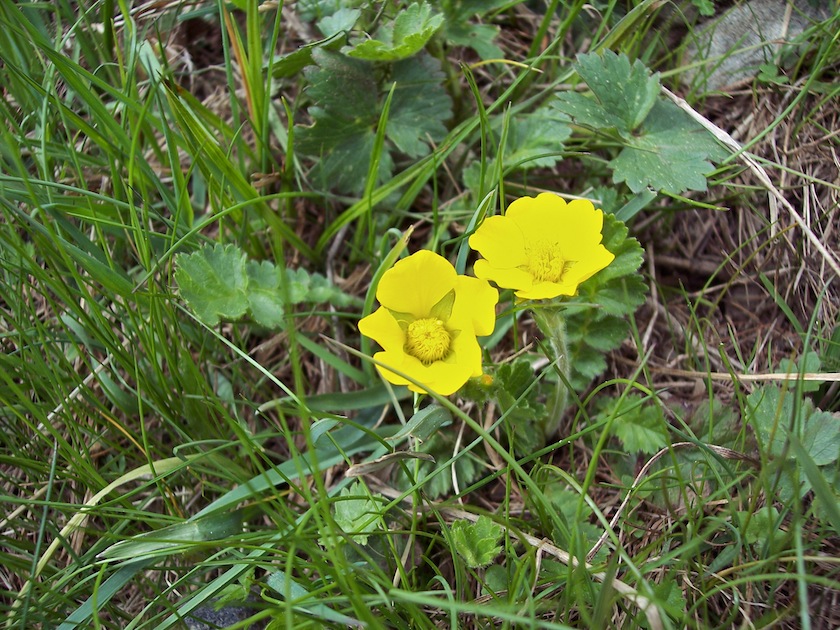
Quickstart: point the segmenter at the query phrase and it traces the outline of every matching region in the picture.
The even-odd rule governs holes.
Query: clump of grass
[[[696,105],[708,127],[731,131],[758,156],[749,163],[732,151],[708,174],[708,190],[634,191],[614,175],[619,152],[651,131],[652,119],[636,121],[625,136],[607,125],[571,124],[554,94],[586,91],[576,52],[626,49],[652,66],[672,60],[665,46],[640,37],[639,27],[654,18],[650,1],[629,9],[611,1],[596,16],[581,2],[538,10],[522,3],[492,2],[475,14],[455,3],[399,5],[414,21],[399,27],[391,6],[350,6],[326,16],[328,3],[133,8],[108,1],[90,5],[0,5],[0,348],[2,523],[0,607],[7,627],[175,628],[203,608],[248,603],[250,620],[276,627],[624,627],[831,626],[839,622],[830,604],[838,593],[838,303],[835,271],[838,183],[834,144],[837,49],[829,30],[817,30],[810,62],[790,85],[758,83],[731,102],[753,126],[738,126],[712,97]],[[355,323],[373,309],[375,283],[407,247],[437,249],[465,273],[469,262],[465,236],[512,198],[544,189],[590,197],[625,220],[646,249],[647,299],[592,380],[579,375],[558,431],[547,443],[528,442],[529,419],[544,413],[561,378],[530,317],[511,300],[484,348],[493,387],[472,383],[459,395],[426,407],[379,380]],[[222,321],[207,323],[182,289],[185,256],[233,252],[232,273],[199,277]],[[347,73],[371,89],[347,97]]]

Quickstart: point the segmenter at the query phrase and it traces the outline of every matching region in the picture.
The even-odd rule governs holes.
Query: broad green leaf
[[[691,0],[691,2],[698,10],[701,16],[706,17],[712,17],[715,13],[715,9],[713,0]]]
[[[417,412],[405,425],[400,431],[390,438],[388,438],[388,442],[396,442],[401,441],[409,436],[413,436],[421,442],[424,442],[437,433],[440,428],[452,422],[452,413],[447,409],[435,404],[431,404]]]
[[[614,128],[624,135],[628,135],[639,126],[651,110],[658,96],[660,87],[658,73],[652,75],[643,63],[637,59],[631,66],[629,58],[623,53],[619,55],[607,50],[602,53],[578,54],[575,69],[591,90],[594,99],[575,92],[567,92],[558,96],[556,106],[575,120],[578,124],[596,129]]]
[[[382,104],[392,85],[394,89],[385,130],[387,140],[380,154],[378,176],[380,180],[387,180],[393,170],[392,147],[414,158],[427,154],[430,144],[440,141],[448,132],[442,122],[451,117],[451,101],[442,84],[444,78],[438,61],[425,54],[398,62],[387,68],[389,74],[383,79],[384,87],[378,84],[373,64],[319,49],[311,54],[318,65],[304,72],[311,85],[306,92],[315,103],[307,110],[313,122],[309,127],[296,127],[296,150],[300,153],[318,159],[311,176],[320,186],[357,194],[364,190],[370,166]]]
[[[305,301],[309,295],[310,291],[311,276],[302,268],[296,269],[287,269],[287,290],[290,303],[295,304],[299,304]]]
[[[294,7],[299,17],[303,21],[308,22],[322,19],[339,11],[346,5],[347,0],[298,0]]]
[[[806,426],[802,440],[802,444],[809,453],[816,466],[826,466],[835,462],[840,458],[840,414],[817,410],[807,417]]]
[[[628,336],[629,328],[627,321],[624,319],[613,317],[592,318],[594,329],[591,334],[584,337],[586,344],[590,347],[598,351],[605,353],[617,348]]]
[[[810,456],[804,445],[794,438],[791,443],[793,452],[809,483],[808,485],[813,488],[816,504],[816,514],[828,521],[836,534],[840,532],[840,471],[836,467],[832,470],[825,468],[819,468]]]
[[[413,463],[408,464],[412,470],[412,480],[408,478],[402,469],[396,471],[394,479],[395,485],[401,489],[406,489],[415,482],[421,482],[424,493],[431,498],[435,498],[449,494],[453,489],[453,464],[448,462],[452,457],[455,450],[456,432],[450,431],[439,431],[421,444],[416,452],[431,455],[435,461],[418,463],[416,469]],[[461,489],[467,487],[476,480],[482,471],[481,464],[477,463],[472,452],[460,453],[454,463],[454,473]]]
[[[277,328],[283,326],[285,309],[280,288],[279,270],[271,263],[267,261],[260,262],[248,261],[246,269],[249,280],[246,293],[251,314],[255,322],[268,328]]]
[[[248,301],[246,291],[248,280],[246,272],[245,255],[236,246],[216,244],[213,248],[206,248],[188,255],[180,254],[176,255],[176,266],[175,279],[178,285],[180,294],[200,319],[209,325],[215,326],[223,319],[235,320],[240,318],[248,311]]]
[[[502,549],[500,542],[503,532],[502,527],[494,522],[486,515],[482,515],[474,522],[463,520],[454,521],[450,529],[450,533],[453,548],[464,560],[469,567],[480,568],[489,565],[498,555]]]
[[[707,131],[671,102],[658,100],[651,111],[640,132],[627,140],[627,145],[610,164],[614,171],[613,178],[614,183],[625,182],[635,194],[649,188],[679,195],[686,190],[705,191],[707,187],[706,175],[715,168],[710,160],[720,160],[727,154]]]
[[[578,391],[585,389],[594,378],[603,373],[607,366],[606,359],[603,352],[595,350],[585,343],[582,339],[578,339],[576,344],[569,341],[568,346],[571,367],[570,382],[573,388]]]
[[[742,525],[746,523],[746,527],[743,531],[744,540],[749,544],[763,544],[768,541],[771,541],[781,533],[779,527],[780,522],[778,510],[772,506],[764,506],[753,512],[741,511],[737,512],[739,520]]]
[[[387,137],[403,153],[413,158],[421,157],[427,154],[430,148],[429,141],[437,143],[446,136],[447,130],[444,122],[452,116],[452,102],[443,85],[445,77],[441,70],[439,61],[426,53],[394,64],[389,80],[396,83],[386,130]]]
[[[768,385],[756,389],[747,396],[748,417],[758,439],[760,446],[764,448],[768,454],[775,456],[784,455],[786,448],[786,439],[793,416],[793,397],[785,394],[777,385]]]
[[[361,482],[357,481],[342,489],[338,498],[333,505],[335,521],[344,532],[352,535],[353,540],[359,544],[363,545],[367,544],[368,534],[377,530],[381,519],[378,505],[369,498],[364,487]]]
[[[216,325],[222,320],[235,321],[247,314],[259,325],[269,328],[278,328],[284,324],[284,296],[281,283],[281,270],[269,261],[249,261],[237,246],[216,244],[213,248],[204,248],[189,255],[179,254],[176,258],[175,278],[182,296],[200,319],[209,325]],[[286,269],[287,290],[290,304],[307,302],[313,304],[328,303],[342,307],[357,303],[357,299],[344,293],[321,274],[309,274],[304,268],[294,270]]]
[[[482,60],[504,59],[506,54],[493,42],[500,31],[498,26],[487,24],[478,24],[469,22],[451,23],[447,20],[444,30],[444,37],[450,44],[472,48]]]
[[[554,508],[562,517],[569,529],[565,531],[559,527],[555,528],[554,542],[566,550],[572,548],[572,535],[577,537],[574,548],[579,549],[583,548],[590,549],[598,540],[603,532],[603,530],[589,522],[592,512],[591,507],[583,500],[579,494],[568,489],[566,483],[557,477],[550,477],[545,489],[545,494]],[[607,548],[602,548],[595,560],[603,560],[609,555]],[[581,510],[578,515],[579,505]]]
[[[343,33],[336,33],[330,37],[303,45],[292,52],[271,60],[271,75],[275,78],[281,78],[290,77],[295,75],[302,70],[313,63],[313,59],[312,54],[315,49],[321,48],[334,50],[340,47],[344,40]]]
[[[345,307],[358,304],[359,300],[353,296],[346,294],[337,287],[327,278],[321,274],[317,273],[309,274],[309,290],[305,300],[313,304],[321,304],[328,303],[338,307]]]
[[[531,453],[545,445],[545,436],[542,428],[547,414],[546,404],[539,401],[545,397],[545,387],[536,382],[537,376],[528,359],[518,358],[513,361],[489,368],[484,378],[471,380],[461,392],[462,396],[483,404],[492,401],[498,405],[509,433],[515,453],[519,455],[525,455]],[[554,383],[550,383],[547,387],[555,387]]]
[[[353,27],[361,15],[361,11],[357,9],[343,8],[330,15],[322,18],[317,22],[317,27],[326,38],[345,32],[349,32]]]
[[[565,115],[551,108],[544,107],[510,120],[504,149],[503,162],[505,172],[535,168],[551,168],[561,160],[565,142],[571,134],[571,128]],[[469,165],[464,171],[463,177],[465,186],[471,190],[477,192],[480,184],[481,164],[477,161]],[[486,163],[485,172],[492,173],[496,171],[498,160],[497,156]],[[495,117],[492,125],[494,132],[499,133],[504,117]]]
[[[511,121],[505,148],[504,162],[506,168],[551,168],[562,158],[565,142],[571,134],[571,128],[568,119],[551,108],[543,107],[515,119]]]
[[[307,110],[313,122],[310,127],[297,127],[295,149],[303,154],[315,157],[318,161],[311,177],[321,186],[342,191],[358,192],[362,190],[368,173],[378,119],[378,86],[369,64],[322,49],[316,49],[311,54],[318,66],[306,68],[304,74],[309,83],[306,93],[315,103]],[[383,153],[379,173],[385,178],[390,173],[391,163],[387,153]]]
[[[643,262],[643,249],[636,239],[628,236],[628,228],[611,214],[605,214],[604,219],[602,244],[616,256],[610,265],[582,284],[577,295],[564,303],[567,334],[567,347],[569,352],[572,384],[575,389],[581,389],[607,367],[603,354],[618,347],[626,337],[627,326],[626,319],[644,302],[647,291],[647,286],[638,270]]]
[[[375,38],[365,40],[345,50],[348,56],[371,61],[395,61],[407,58],[419,52],[444,22],[443,14],[433,14],[431,6],[425,2],[421,3],[416,2],[398,13],[394,21],[383,24],[378,30]]]
[[[669,436],[666,424],[661,411],[655,405],[646,403],[640,395],[629,395],[621,399],[617,399],[610,404],[606,411],[599,415],[603,417],[612,419],[611,427],[613,432],[621,441],[627,451],[634,454],[640,452],[652,454],[667,446],[669,442]]]
[[[784,358],[779,361],[778,372],[787,373],[794,377],[799,374],[806,373],[819,373],[821,366],[820,357],[816,352],[808,351],[796,361]],[[821,382],[817,381],[804,381],[800,384],[803,392],[811,392],[818,391],[821,386]]]
[[[484,16],[510,5],[510,0],[453,0],[442,4],[446,19],[442,30],[444,39],[451,44],[473,48],[482,60],[503,59],[505,54],[493,41],[499,33],[499,26],[485,23],[476,23],[476,16]]]
[[[599,272],[589,282],[593,284],[606,284],[608,281],[635,273],[641,266],[644,260],[644,251],[637,239],[629,236],[629,231],[626,225],[612,215],[605,213],[602,231],[602,243],[606,249],[615,255],[615,259],[603,270]]]
[[[835,414],[815,409],[809,399],[802,399],[797,408],[794,404],[796,392],[785,390],[775,385],[768,385],[757,389],[747,397],[748,416],[761,446],[771,455],[778,457],[785,455],[789,458],[788,445],[791,429],[802,445],[808,451],[813,462],[818,466],[827,466],[836,462],[840,456],[840,425]]]
[[[139,560],[149,557],[160,557],[185,552],[205,542],[229,537],[241,532],[243,520],[243,510],[237,510],[232,512],[218,513],[201,518],[191,520],[164,527],[158,530],[138,535],[126,540],[118,542],[101,552],[98,557],[111,561]]]

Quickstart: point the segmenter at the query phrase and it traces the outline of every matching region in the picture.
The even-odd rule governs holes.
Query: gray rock
[[[782,45],[793,40],[814,23],[829,17],[833,3],[825,0],[750,0],[737,5],[699,30],[688,35],[684,63],[688,65],[698,63],[698,67],[688,70],[683,77],[685,84],[704,85],[708,89],[719,89],[759,75],[761,64],[775,63],[778,52]]]

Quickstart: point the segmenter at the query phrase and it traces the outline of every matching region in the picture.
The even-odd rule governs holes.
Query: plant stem
[[[547,401],[548,412],[544,421],[543,429],[546,440],[550,439],[559,429],[563,413],[567,405],[570,368],[568,357],[566,338],[566,324],[560,308],[554,307],[534,308],[533,313],[536,323],[550,345],[553,363],[558,373],[558,380],[555,388]]]

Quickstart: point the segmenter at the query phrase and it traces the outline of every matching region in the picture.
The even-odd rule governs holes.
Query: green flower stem
[[[565,319],[562,314],[562,309],[555,307],[533,308],[533,315],[536,323],[550,345],[554,369],[559,372],[557,384],[555,389],[547,401],[547,414],[542,428],[547,441],[559,430],[563,413],[566,409],[568,398],[568,386],[570,373],[566,337],[566,328]]]

